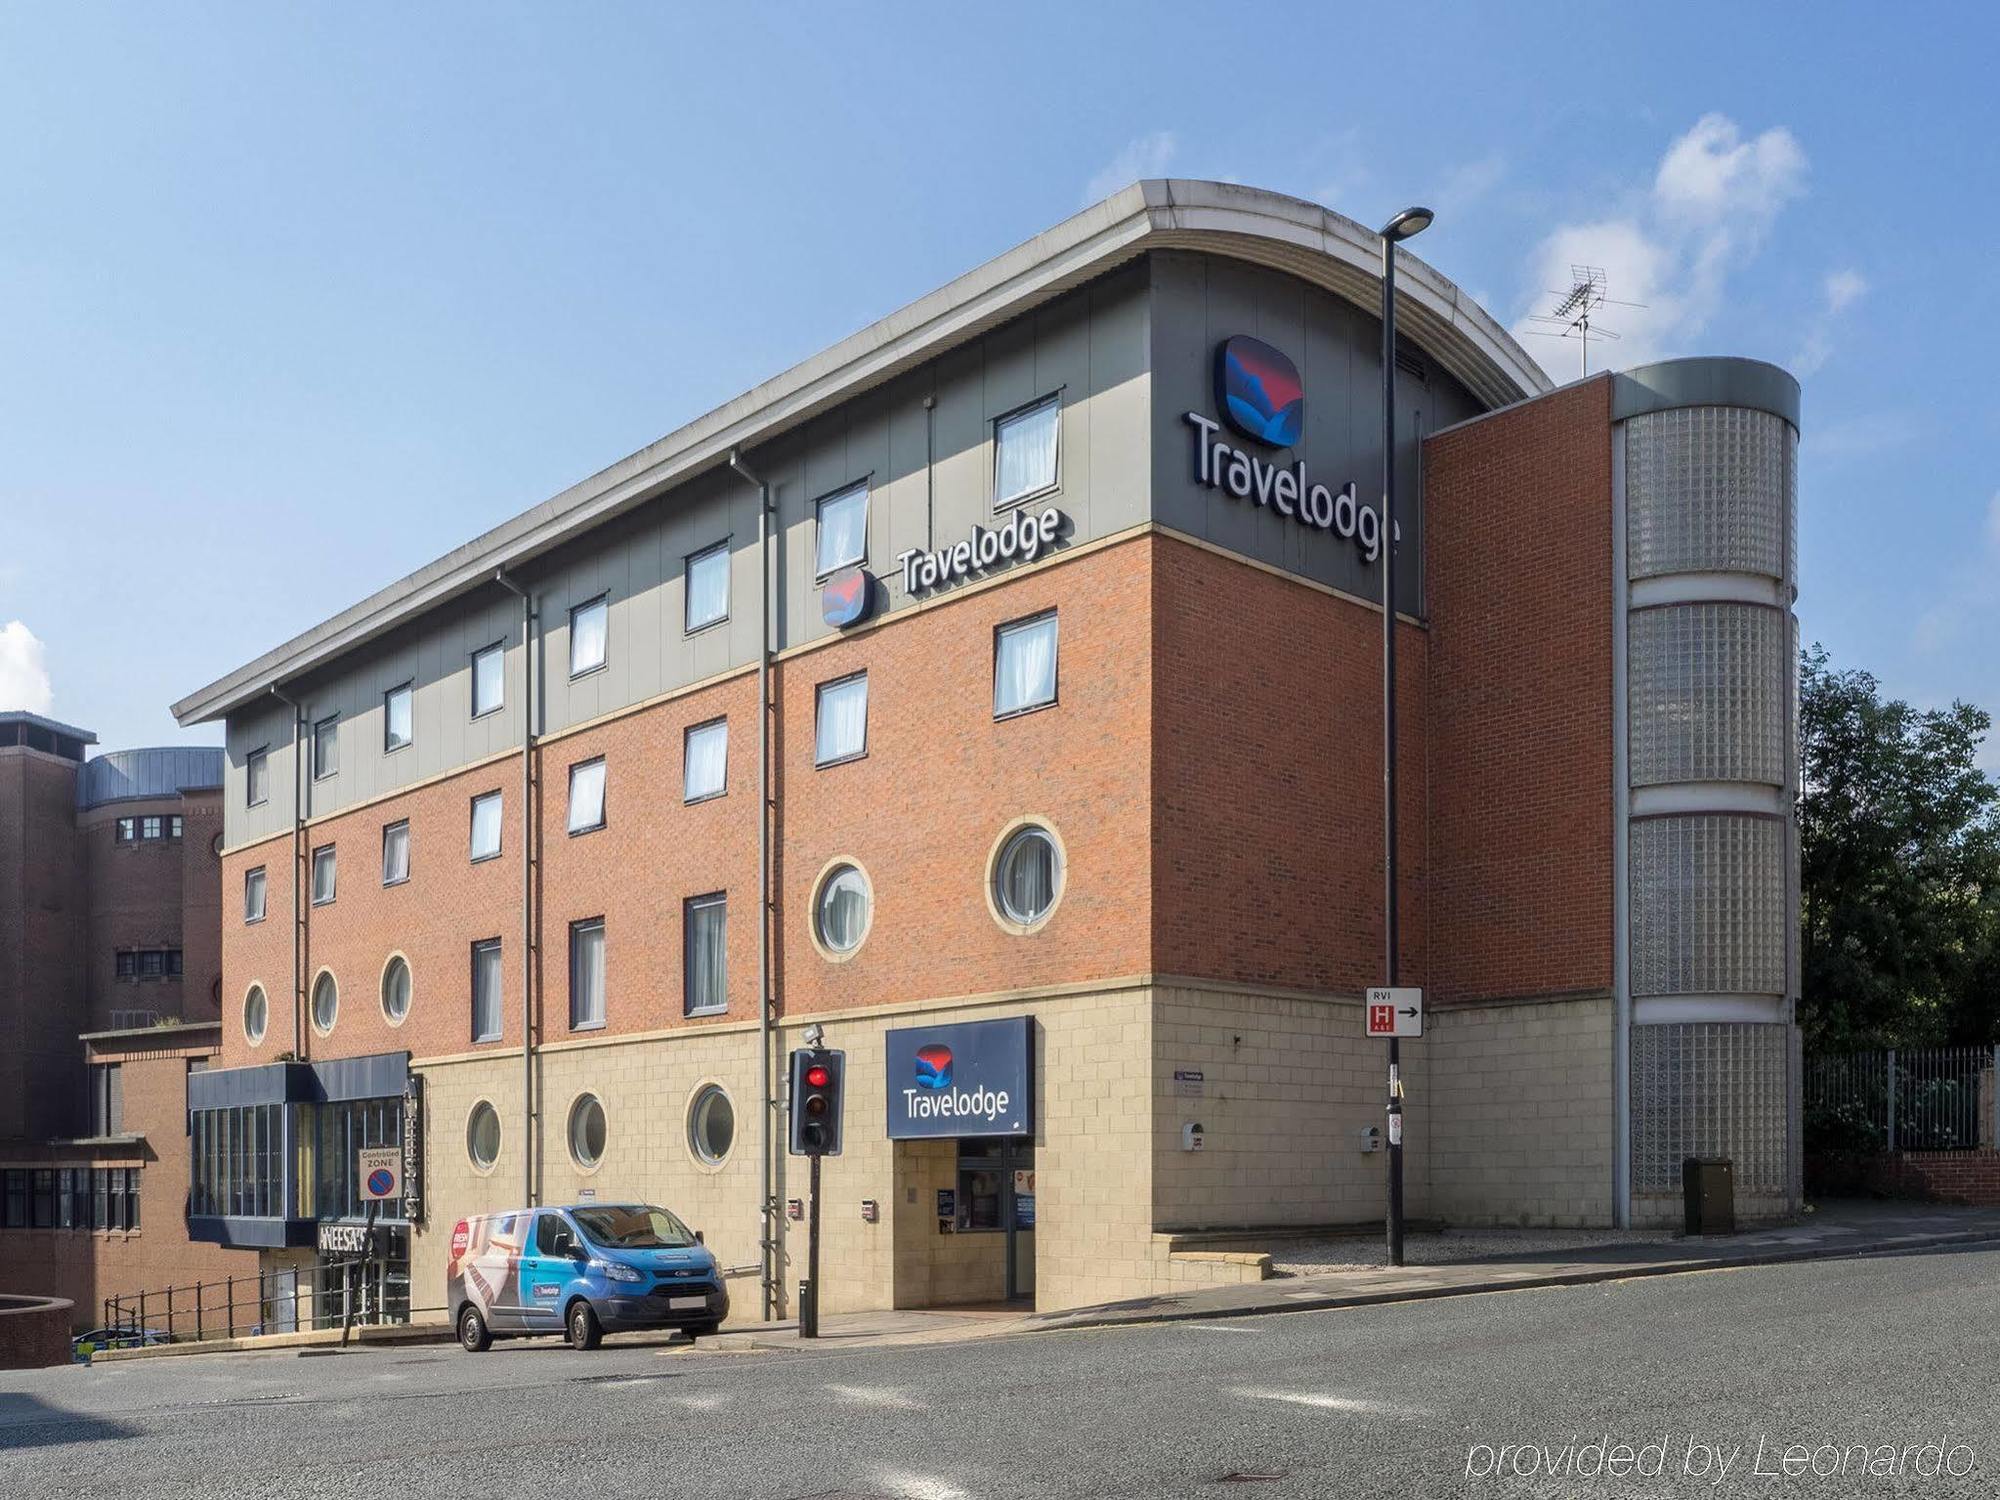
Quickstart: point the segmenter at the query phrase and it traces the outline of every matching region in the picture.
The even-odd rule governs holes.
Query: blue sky
[[[653,6],[19,6],[0,11],[0,698],[96,729],[107,747],[179,740],[166,704],[341,607],[1140,175],[1222,176],[1311,197],[1371,223],[1416,200],[1441,216],[1417,249],[1511,325],[1573,259],[1607,265],[1614,295],[1649,304],[1613,319],[1612,362],[1692,352],[1742,353],[1786,363],[1805,378],[1802,557],[1804,633],[1917,702],[2000,698],[2000,407],[1990,358],[2000,319],[1991,252],[2000,107],[1986,70],[2000,45],[1991,7],[1749,6],[1656,7],[1014,5],[1007,16],[943,6],[729,6],[681,16]],[[1567,379],[1574,344],[1524,340]]]

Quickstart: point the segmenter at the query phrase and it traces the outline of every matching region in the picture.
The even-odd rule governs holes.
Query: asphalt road
[[[0,1496],[247,1497],[627,1497],[1356,1496],[1990,1496],[2000,1491],[2000,1247],[1947,1252],[1784,1266],[1360,1309],[825,1353],[709,1353],[628,1341],[585,1356],[550,1343],[502,1345],[476,1358],[444,1346],[325,1355],[224,1355],[0,1375]],[[1624,1443],[1641,1473],[1600,1474]],[[1783,1453],[1792,1443],[1817,1453],[1788,1478]],[[1718,1483],[1710,1449],[1732,1460]],[[1867,1475],[1891,1453],[1898,1473]]]

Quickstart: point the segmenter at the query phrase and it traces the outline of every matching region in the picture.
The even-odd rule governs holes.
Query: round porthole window
[[[384,1014],[391,1024],[400,1024],[409,1012],[412,990],[411,972],[407,961],[399,954],[391,957],[384,969],[381,984],[381,1001]]]
[[[815,907],[815,932],[822,946],[835,956],[854,952],[866,937],[872,913],[872,897],[866,877],[854,864],[841,863],[833,867],[822,881]]]
[[[601,1162],[607,1139],[607,1129],[605,1112],[600,1100],[594,1095],[584,1094],[575,1101],[570,1110],[568,1130],[570,1154],[576,1165],[585,1170],[595,1169]]]
[[[314,1027],[322,1035],[330,1033],[336,1023],[339,999],[337,983],[330,970],[323,970],[315,981],[311,998],[311,1014]]]
[[[1061,893],[1063,866],[1061,850],[1049,830],[1031,823],[1013,832],[1004,843],[994,864],[993,893],[997,905],[1005,920],[1024,927],[1037,924],[1047,916]]]
[[[247,1042],[253,1046],[260,1044],[265,1035],[268,1023],[268,1001],[264,990],[261,986],[252,984],[245,997],[243,1011],[243,1029]]]
[[[733,1144],[735,1123],[733,1107],[728,1096],[720,1085],[708,1084],[699,1089],[689,1111],[689,1146],[700,1161],[711,1165],[719,1164],[726,1158]]]
[[[467,1122],[467,1153],[472,1164],[481,1171],[490,1170],[497,1161],[501,1146],[501,1125],[497,1111],[489,1101],[480,1100],[473,1108]]]

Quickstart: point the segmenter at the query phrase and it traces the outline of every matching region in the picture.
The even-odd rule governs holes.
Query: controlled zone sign
[[[1421,987],[1382,987],[1368,989],[1365,998],[1366,1035],[1370,1037],[1418,1038],[1423,1034],[1423,993]]]
[[[363,1202],[377,1202],[393,1199],[400,1195],[403,1166],[403,1153],[400,1147],[359,1149],[356,1154],[356,1175],[360,1188],[360,1196]]]

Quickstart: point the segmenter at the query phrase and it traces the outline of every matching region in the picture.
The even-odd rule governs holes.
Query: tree
[[[1833,670],[1823,646],[1802,653],[1800,707],[1803,990],[1800,1017],[1809,1050],[2000,1040],[2000,793],[1975,761],[1992,721],[1988,712],[1962,702],[1926,712],[1881,696],[1876,678],[1862,670]]]

